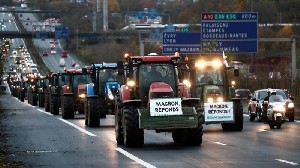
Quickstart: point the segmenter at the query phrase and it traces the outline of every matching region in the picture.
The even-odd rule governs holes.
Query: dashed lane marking
[[[142,165],[147,168],[156,168],[156,167],[144,161],[137,157],[126,151],[121,148],[116,148],[116,150],[132,160]]]
[[[219,142],[214,142],[217,144],[224,146],[228,145],[226,144]]]
[[[300,165],[298,163],[292,162],[286,160],[280,159],[274,159],[280,162],[285,163],[296,166],[296,165]]]
[[[60,118],[58,118],[58,119],[67,124],[73,127],[86,134],[90,136],[94,136],[95,138],[96,135],[88,131],[87,131],[84,129],[70,122]]]

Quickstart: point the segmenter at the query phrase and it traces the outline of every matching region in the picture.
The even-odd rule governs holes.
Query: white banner
[[[182,115],[181,98],[167,98],[169,99],[163,98],[165,99],[150,99],[150,115],[153,116],[157,116],[174,115]]]
[[[234,115],[233,106],[233,102],[216,102],[212,103],[204,103],[204,108],[205,122],[219,122],[230,121],[234,121]]]

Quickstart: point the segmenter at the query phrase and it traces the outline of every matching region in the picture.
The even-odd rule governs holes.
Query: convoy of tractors
[[[157,132],[171,132],[174,143],[181,143],[189,145],[202,145],[203,124],[213,124],[220,123],[224,130],[243,131],[243,108],[239,98],[234,98],[234,86],[231,85],[230,76],[234,76],[238,75],[238,70],[228,66],[225,59],[221,56],[215,57],[210,56],[208,57],[202,56],[198,58],[183,58],[178,55],[160,56],[154,54],[145,56],[132,56],[126,55],[125,60],[114,63],[108,63],[94,64],[78,69],[66,69],[61,73],[50,73],[45,76],[37,76],[29,74],[26,81],[17,81],[10,83],[11,92],[13,96],[23,101],[27,100],[32,106],[44,107],[45,111],[55,115],[61,114],[63,119],[74,119],[76,114],[84,114],[85,120],[85,125],[89,127],[100,127],[100,118],[104,118],[108,115],[115,115],[115,133],[117,143],[130,147],[142,147],[144,144],[144,130],[154,130]],[[210,78],[205,78],[207,74]]]

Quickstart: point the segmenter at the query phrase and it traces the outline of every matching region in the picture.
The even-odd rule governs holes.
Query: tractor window
[[[145,102],[148,98],[148,94],[150,85],[154,82],[163,82],[169,84],[173,89],[175,91],[176,80],[175,74],[176,74],[174,65],[170,64],[142,64],[141,66],[140,64],[138,75],[138,82],[140,91],[139,91],[141,99]]]
[[[77,85],[91,83],[92,81],[89,75],[89,74],[84,75],[80,74],[81,75],[74,75],[74,86],[79,86]]]
[[[100,82],[115,81],[116,81],[116,78],[117,74],[115,70],[113,69],[102,69],[99,74],[100,76],[99,75]]]
[[[196,81],[199,86],[199,84],[201,85],[212,84],[219,85],[223,85],[223,81],[222,70],[215,70],[211,69],[213,70],[208,70],[202,71],[200,70],[196,71]]]

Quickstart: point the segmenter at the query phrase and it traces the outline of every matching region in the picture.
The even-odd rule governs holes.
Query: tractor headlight
[[[294,103],[290,102],[292,103],[288,103],[288,108],[294,108]]]
[[[85,94],[81,94],[80,93],[79,98],[85,98],[87,96]]]
[[[108,97],[110,100],[114,100],[114,98],[113,94],[109,94]]]
[[[183,80],[183,84],[189,88],[191,87],[191,82],[189,80],[185,79]]]
[[[213,98],[212,97],[208,97],[207,100],[208,103],[212,103],[213,102]]]
[[[127,82],[127,86],[130,87],[134,87],[136,84],[134,80],[130,80]]]
[[[223,97],[217,97],[217,102],[223,102],[223,100],[224,102]]]

